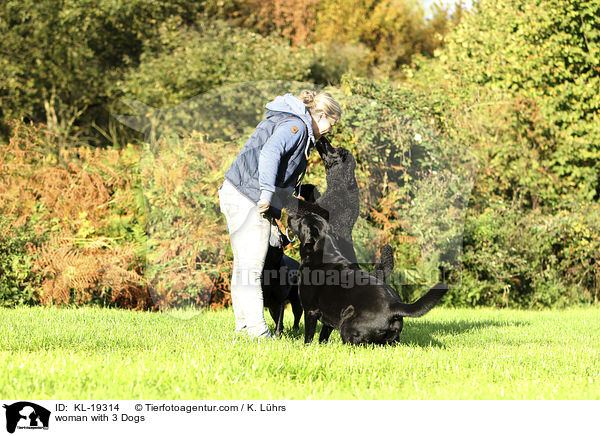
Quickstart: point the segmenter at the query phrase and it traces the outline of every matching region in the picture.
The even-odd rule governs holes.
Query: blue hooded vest
[[[269,214],[277,219],[281,217],[282,200],[292,195],[297,185],[301,182],[307,166],[309,152],[315,141],[312,125],[312,117],[303,102],[289,93],[278,97],[266,105],[265,119],[260,122],[232,164],[225,173],[225,178],[242,194],[255,203],[263,199],[269,200],[271,204]]]

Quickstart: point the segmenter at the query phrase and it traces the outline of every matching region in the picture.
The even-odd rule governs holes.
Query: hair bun
[[[299,98],[305,105],[311,114],[319,113],[323,113],[330,118],[337,121],[341,116],[341,108],[338,102],[333,98],[331,94],[325,91],[318,92],[310,89],[305,89],[300,92]]]
[[[317,94],[317,92],[313,90],[305,89],[300,92],[300,100],[307,106],[311,106],[314,102],[314,100]]]

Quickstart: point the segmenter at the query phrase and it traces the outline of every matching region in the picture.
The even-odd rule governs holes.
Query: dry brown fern
[[[92,290],[100,277],[98,260],[85,255],[70,244],[54,236],[50,241],[37,250],[36,268],[44,277],[40,294],[40,300],[44,305],[59,304],[68,304],[72,302],[71,298],[72,293],[76,303],[89,302],[92,296]]]
[[[99,238],[99,240],[87,240],[87,244],[75,238],[60,238],[55,236],[40,248],[33,248],[30,252],[36,255],[36,270],[44,277],[40,294],[40,300],[44,305],[73,303],[80,304],[90,302],[95,296],[121,307],[135,308],[140,309],[150,307],[151,303],[143,275],[133,269],[138,264],[134,248],[130,245],[118,246],[107,246],[107,238]]]
[[[149,307],[151,303],[148,292],[145,278],[138,271],[132,270],[138,263],[136,257],[135,249],[131,243],[125,245],[115,246],[108,250],[92,249],[99,258],[101,271],[101,283],[102,295],[110,299],[110,301],[121,307],[129,307],[139,309],[143,309]]]

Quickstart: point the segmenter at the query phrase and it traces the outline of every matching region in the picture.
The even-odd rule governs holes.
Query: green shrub
[[[366,242],[367,253],[374,259],[382,242],[391,243],[396,252],[396,264],[414,284],[435,277],[435,267],[460,268],[461,274],[447,298],[447,304],[525,307],[554,307],[597,301],[598,293],[598,209],[594,203],[570,201],[556,190],[555,178],[539,160],[560,146],[555,131],[541,115],[535,100],[502,95],[509,100],[480,105],[476,111],[459,109],[470,103],[464,99],[472,90],[464,90],[444,95],[438,91],[428,95],[422,88],[368,81],[347,76],[343,80],[344,90],[349,96],[343,98],[345,118],[337,127],[333,135],[333,143],[351,148],[357,159],[357,176],[363,193],[372,197],[361,208],[367,221],[357,223],[357,247]],[[465,158],[470,147],[478,156],[481,164],[471,197],[468,183],[475,167],[475,161]],[[407,285],[401,292],[407,298],[414,298],[420,290]],[[401,244],[406,235],[417,236],[418,246]],[[470,204],[463,237],[462,226],[466,203]],[[499,93],[482,91],[483,98],[495,98]],[[411,139],[418,131],[423,141],[418,145]],[[397,130],[389,127],[399,120],[405,120]],[[393,154],[404,160],[390,160]],[[394,174],[395,165],[402,169]]]
[[[538,211],[524,213],[513,205],[502,203],[491,203],[482,214],[469,217],[466,224],[463,286],[460,290],[463,296],[456,294],[451,301],[463,304],[518,307],[563,307],[571,304],[597,302],[600,295],[600,266],[598,262],[600,250],[600,228],[598,221],[600,209],[597,205],[558,210],[551,214],[544,214]],[[472,295],[465,299],[464,295]]]
[[[19,224],[16,219],[0,214],[0,307],[12,307],[20,305],[31,305],[39,302],[39,291],[41,283],[40,277],[31,272],[36,258],[35,254],[30,253],[29,248],[44,241],[44,237],[37,234],[28,221]]]
[[[422,106],[443,132],[475,153],[481,163],[472,195],[465,230],[465,248],[461,288],[453,290],[449,300],[454,304],[530,307],[561,306],[598,300],[597,257],[597,213],[599,158],[598,104],[594,92],[600,78],[599,59],[600,33],[595,30],[599,14],[597,1],[579,2],[535,0],[523,2],[484,0],[448,35],[445,49],[438,52],[434,60],[417,60],[414,69],[406,70],[408,82],[399,86],[400,90],[412,89],[425,96]]]
[[[25,117],[36,122],[43,122],[67,144],[73,136],[95,135],[95,140],[99,140],[99,134],[91,125],[97,125],[106,131],[109,119],[106,106],[115,96],[108,91],[111,85],[120,78],[126,69],[138,63],[144,42],[154,38],[158,24],[169,17],[176,16],[188,23],[194,21],[202,9],[203,4],[190,0],[138,0],[124,1],[100,0],[6,0],[0,7],[0,50],[3,54],[0,63],[0,131],[8,136],[7,120]]]

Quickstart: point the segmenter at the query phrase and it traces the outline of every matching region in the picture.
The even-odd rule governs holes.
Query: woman
[[[261,276],[269,243],[278,247],[280,234],[278,227],[272,224],[269,217],[280,219],[283,200],[292,195],[304,176],[310,150],[320,136],[330,131],[341,115],[340,106],[329,93],[303,90],[298,98],[290,94],[279,96],[266,105],[265,119],[261,121],[226,173],[224,182],[219,189],[220,208],[226,218],[234,260],[231,289],[236,331],[255,337],[272,337],[265,321],[261,283]]]

